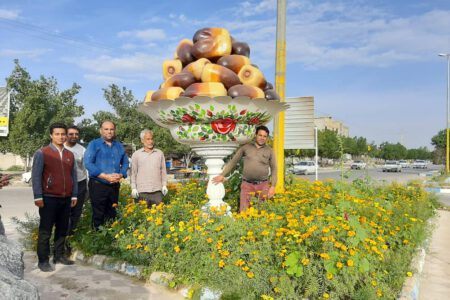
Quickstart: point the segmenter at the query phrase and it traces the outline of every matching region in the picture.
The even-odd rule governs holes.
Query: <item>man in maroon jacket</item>
[[[54,224],[55,225],[53,262],[70,266],[73,262],[64,256],[64,249],[65,239],[68,229],[68,222],[70,214],[70,208],[76,205],[77,199],[77,178],[73,153],[63,147],[67,134],[67,128],[64,124],[58,123],[50,125],[50,133],[51,143],[35,152],[33,160],[32,173],[32,182],[35,205],[39,207],[40,222],[39,229],[37,250],[38,260],[38,266],[42,272],[50,272],[54,270],[53,266],[49,262],[50,249],[49,242]]]

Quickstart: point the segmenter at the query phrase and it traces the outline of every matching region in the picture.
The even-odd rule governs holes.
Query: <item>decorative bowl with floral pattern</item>
[[[193,98],[181,97],[174,100],[163,100],[144,103],[139,106],[139,111],[147,114],[160,126],[170,129],[172,135],[179,143],[188,144],[233,143],[240,144],[248,142],[254,137],[255,127],[268,123],[276,113],[284,110],[288,107],[285,103],[277,101],[268,101],[264,99],[250,99],[247,97],[242,97],[232,98],[227,96],[211,98],[198,96]]]

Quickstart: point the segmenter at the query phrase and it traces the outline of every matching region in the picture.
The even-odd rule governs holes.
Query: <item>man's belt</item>
[[[255,185],[267,182],[269,180],[265,179],[267,180],[254,181],[245,179],[242,180],[248,183]]]

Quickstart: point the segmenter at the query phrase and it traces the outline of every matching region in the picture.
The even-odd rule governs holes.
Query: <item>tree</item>
[[[385,142],[380,145],[380,153],[382,158],[388,160],[397,160],[406,158],[407,154],[407,150],[404,146],[399,143],[394,144],[386,142]]]
[[[323,158],[329,158],[333,159],[338,158],[341,156],[340,152],[338,139],[337,134],[336,132],[331,130],[326,129],[318,132],[318,141],[319,155]]]
[[[73,124],[75,118],[83,115],[83,107],[78,105],[75,97],[79,92],[81,87],[74,82],[71,88],[63,91],[59,91],[57,80],[52,77],[46,78],[42,74],[38,80],[32,80],[28,72],[20,65],[18,60],[14,60],[15,68],[11,74],[7,79],[7,88],[11,91],[10,132],[9,136],[4,138],[0,138],[1,151],[9,151],[24,157],[33,153],[41,147],[50,142],[49,131],[50,124],[57,122],[61,122],[67,124]]]
[[[433,162],[437,164],[440,164],[445,163],[446,151],[446,129],[444,129],[439,131],[436,135],[432,137],[431,141],[435,148],[433,152]]]
[[[158,126],[152,121],[150,117],[142,113],[137,110],[139,102],[136,100],[131,91],[124,87],[121,90],[117,85],[113,84],[104,90],[104,96],[106,100],[113,108],[114,112],[99,111],[92,116],[94,120],[86,119],[82,121],[81,126],[82,131],[86,131],[85,142],[89,142],[93,138],[98,137],[98,128],[102,121],[107,120],[111,120],[115,122],[117,126],[117,136],[119,140],[125,143],[130,144],[140,145],[140,132],[144,129],[151,129],[154,133],[154,139],[157,147],[167,154],[168,153],[183,155],[190,152],[190,148],[175,141],[170,134],[169,130]],[[97,134],[93,133],[97,130]]]

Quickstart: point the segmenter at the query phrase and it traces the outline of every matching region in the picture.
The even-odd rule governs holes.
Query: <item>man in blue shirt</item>
[[[100,127],[100,131],[101,137],[90,142],[85,153],[84,160],[86,168],[89,174],[89,191],[93,214],[93,228],[97,229],[107,221],[116,218],[116,212],[115,207],[118,201],[120,185],[120,180],[127,177],[127,172],[129,165],[128,158],[121,143],[115,140],[115,124],[111,121],[103,121]]]

